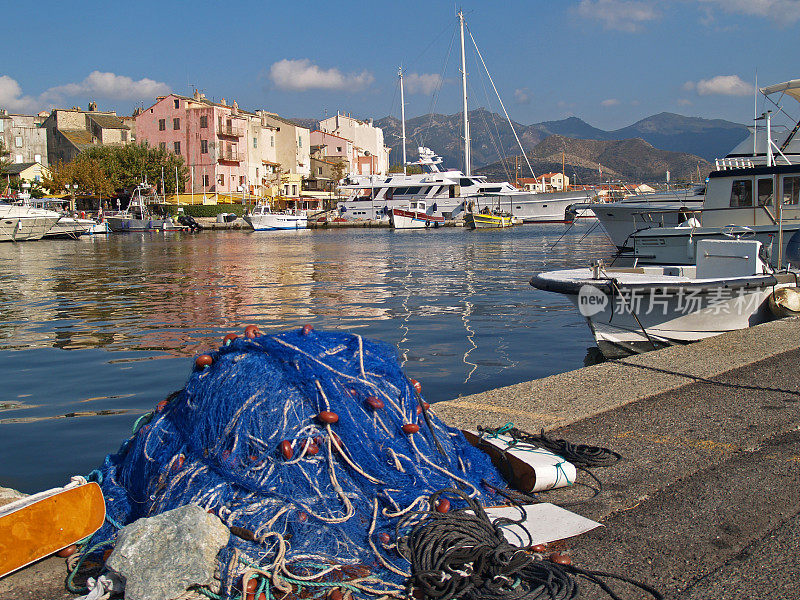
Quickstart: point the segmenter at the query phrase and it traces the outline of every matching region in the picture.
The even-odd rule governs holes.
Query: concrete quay
[[[673,347],[619,361],[610,362],[435,404],[435,412],[450,424],[462,428],[498,426],[510,421],[522,429],[534,432],[544,428],[553,436],[576,442],[610,447],[624,456],[617,465],[593,471],[602,482],[602,491],[595,498],[587,487],[580,486],[538,494],[540,500],[560,504],[604,525],[588,534],[554,545],[554,549],[566,549],[577,567],[621,574],[653,586],[672,600],[702,600],[753,598],[800,598],[800,473],[800,319],[786,319],[712,338],[689,346]],[[0,599],[74,598],[64,590],[65,560],[52,557],[0,581]],[[581,599],[609,598],[593,584],[581,583]],[[621,598],[645,598],[623,584],[607,580]],[[578,482],[594,483],[583,474]]]

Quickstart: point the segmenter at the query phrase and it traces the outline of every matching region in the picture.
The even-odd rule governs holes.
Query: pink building
[[[248,149],[250,120],[258,118],[254,114],[239,110],[235,101],[231,107],[223,100],[219,103],[212,102],[196,91],[193,97],[171,94],[157,99],[156,103],[136,116],[137,140],[182,156],[189,170],[189,184],[186,190],[195,193],[258,193],[265,168],[260,155],[252,157]],[[254,140],[253,144],[258,150],[259,140]]]

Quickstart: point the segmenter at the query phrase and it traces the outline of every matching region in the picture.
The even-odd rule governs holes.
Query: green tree
[[[2,140],[0,140],[0,175],[5,174],[7,169],[12,163],[7,157],[10,155],[10,151],[6,149]]]

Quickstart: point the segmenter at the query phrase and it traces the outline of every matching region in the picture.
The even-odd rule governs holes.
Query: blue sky
[[[362,117],[399,116],[396,70],[402,62],[407,74],[406,112],[409,117],[435,110],[450,114],[460,109],[457,39],[447,54],[455,28],[455,3],[435,0],[395,2],[341,0],[337,2],[140,2],[136,3],[40,2],[34,14],[24,3],[10,3],[3,11],[5,24],[18,24],[4,32],[4,47],[17,49],[0,64],[0,106],[15,112],[32,112],[55,106],[84,105],[95,99],[101,108],[128,114],[138,105],[149,106],[157,95],[171,90],[188,95],[195,86],[214,99],[236,100],[242,108],[271,110],[285,116],[319,118],[338,110]],[[752,118],[754,76],[763,86],[800,77],[795,61],[800,52],[800,0],[518,0],[486,1],[466,0],[460,5],[512,119],[525,124],[575,115],[602,129],[615,129],[660,111],[745,122]],[[469,50],[470,107],[485,106],[499,112],[497,101],[483,92],[489,85]],[[800,115],[790,101],[786,106],[791,115]],[[435,103],[430,90],[439,88]]]

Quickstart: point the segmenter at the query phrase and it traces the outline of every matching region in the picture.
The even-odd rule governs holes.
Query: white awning
[[[796,79],[781,83],[766,87],[760,88],[761,94],[768,95],[780,92],[784,93],[794,98],[800,102],[800,79]]]

